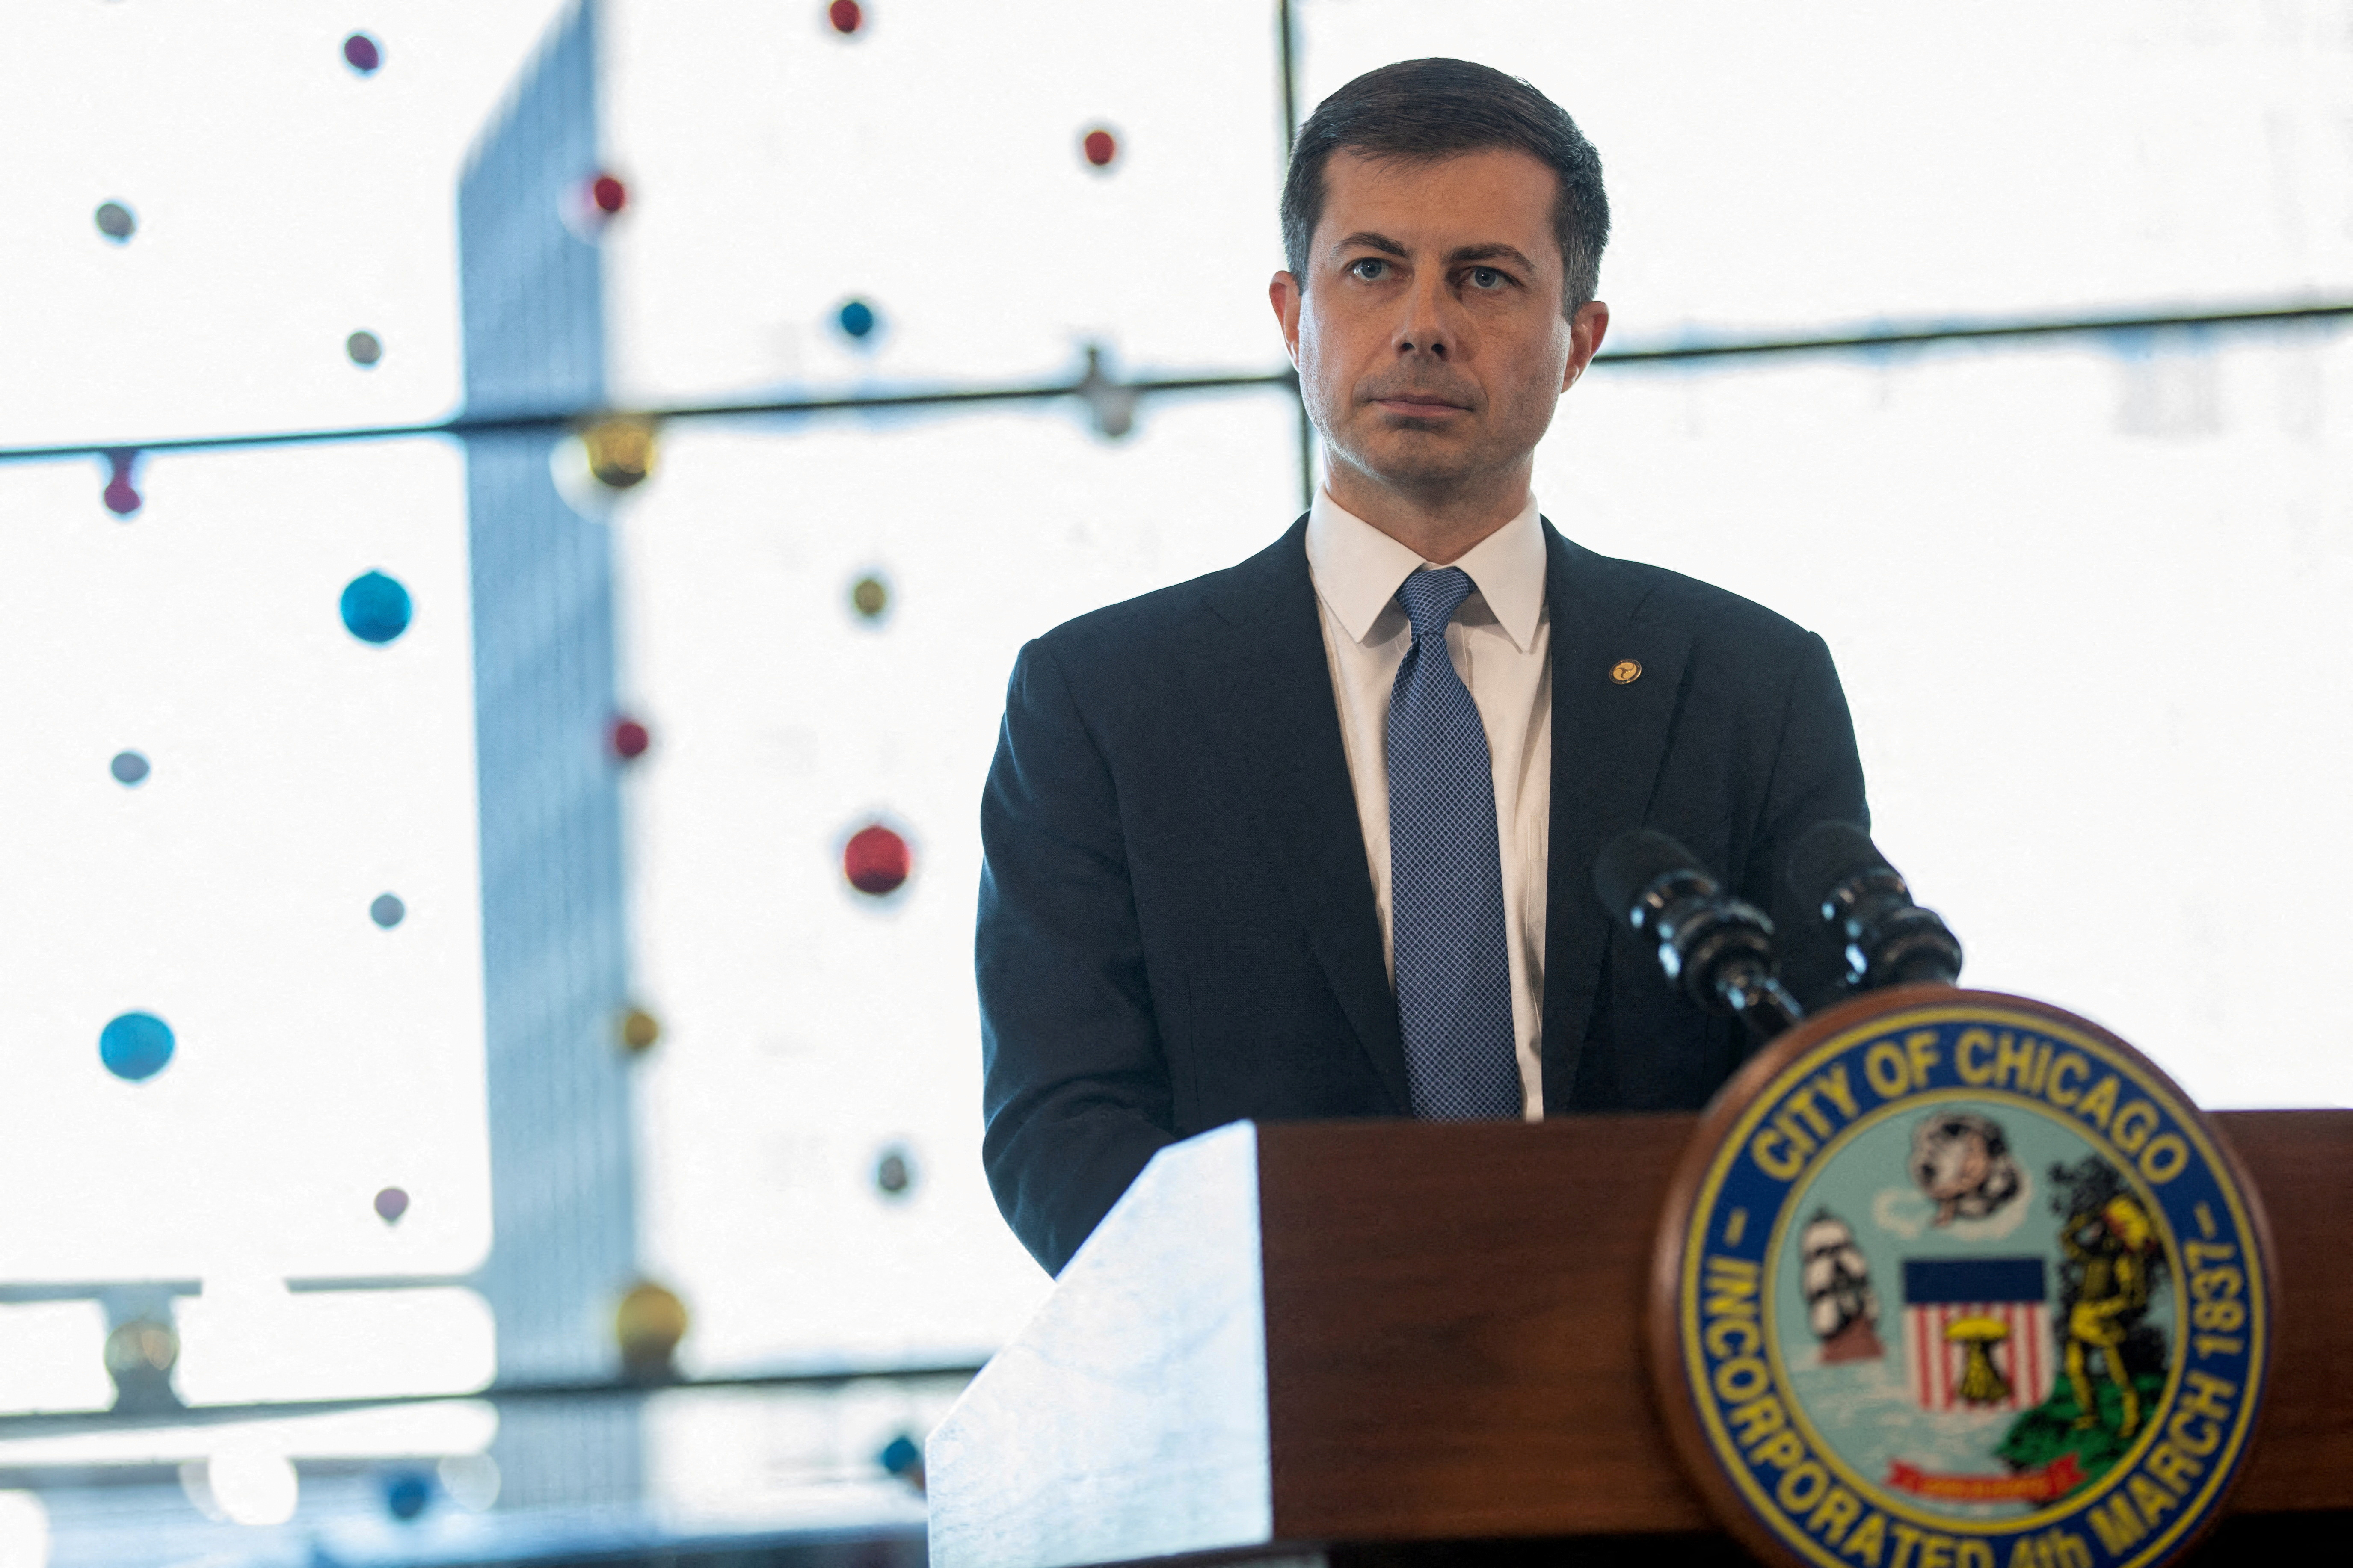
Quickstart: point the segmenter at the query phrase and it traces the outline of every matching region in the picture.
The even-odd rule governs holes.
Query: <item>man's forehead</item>
[[[1516,148],[1490,147],[1432,157],[1382,156],[1350,148],[1335,150],[1324,168],[1324,202],[1317,226],[1317,245],[1329,246],[1362,232],[1376,232],[1408,247],[1451,249],[1466,245],[1508,244],[1548,263],[1559,263],[1553,220],[1560,187],[1557,174],[1539,159]]]

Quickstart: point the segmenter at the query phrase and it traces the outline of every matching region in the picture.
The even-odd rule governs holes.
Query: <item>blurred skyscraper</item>
[[[501,1381],[585,1380],[613,1373],[612,1305],[630,1282],[636,1257],[628,1066],[613,1032],[628,987],[617,777],[605,738],[616,705],[612,546],[608,526],[569,507],[553,479],[547,431],[468,436],[493,1244],[480,1282],[496,1314]],[[596,174],[595,8],[584,2],[562,17],[479,143],[459,187],[465,405],[473,416],[596,405],[604,395],[603,288],[597,247],[566,221],[567,206]],[[620,1500],[638,1495],[643,1468],[636,1409],[625,1401],[507,1405],[497,1447],[508,1502],[524,1505]]]

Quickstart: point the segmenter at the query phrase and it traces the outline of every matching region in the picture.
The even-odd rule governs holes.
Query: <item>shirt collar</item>
[[[1354,640],[1364,643],[1406,577],[1427,563],[1414,550],[1343,509],[1319,486],[1311,504],[1305,545],[1315,591]],[[1530,649],[1545,605],[1546,553],[1534,495],[1517,515],[1452,563],[1469,575],[1499,625],[1523,653]]]

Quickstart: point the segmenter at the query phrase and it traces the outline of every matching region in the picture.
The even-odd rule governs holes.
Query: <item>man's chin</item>
[[[1389,437],[1351,455],[1358,465],[1385,484],[1407,490],[1442,489],[1472,479],[1482,470],[1482,465],[1456,441],[1441,438],[1414,438],[1423,433],[1409,430],[1386,432]]]

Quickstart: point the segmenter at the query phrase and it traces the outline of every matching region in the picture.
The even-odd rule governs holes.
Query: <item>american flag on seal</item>
[[[2055,1347],[2051,1336],[2044,1263],[2039,1257],[1906,1260],[1903,1266],[1905,1340],[1913,1391],[1921,1406],[1932,1412],[2038,1407],[2050,1394],[2054,1379]]]

